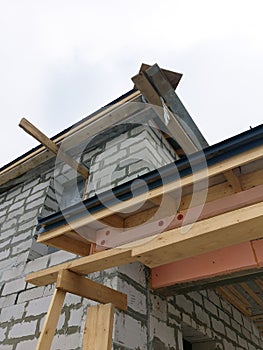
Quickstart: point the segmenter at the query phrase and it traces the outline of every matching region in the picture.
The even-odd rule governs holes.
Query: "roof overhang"
[[[152,66],[143,64],[138,75],[132,78],[135,83],[135,88],[124,95],[55,136],[50,139],[60,148],[63,143],[63,151],[68,152],[87,140],[91,140],[95,136],[104,132],[121,123],[141,123],[141,122],[154,124],[164,132],[171,141],[176,140],[176,144],[179,144],[181,155],[193,153],[207,146],[207,143],[204,138],[176,94],[174,90],[177,86],[182,76],[181,74],[162,69],[156,64]],[[44,163],[56,157],[52,153],[43,146],[40,146],[33,149],[19,158],[0,169],[0,186],[19,178],[24,181],[22,176]],[[168,121],[164,115],[164,108],[166,108],[169,114]],[[145,98],[148,103],[145,103]]]
[[[200,206],[200,214],[195,220],[200,222],[204,219],[235,210],[244,206],[260,202],[262,190],[259,186],[262,182],[262,166],[263,146],[263,126],[254,129],[239,135],[213,146],[209,147],[202,152],[198,152],[150,173],[144,175],[139,178],[147,183],[147,188],[139,182],[136,188],[132,187],[133,180],[128,182],[102,194],[88,199],[78,204],[39,220],[40,233],[38,238],[39,242],[74,252],[81,255],[86,255],[89,248],[90,241],[97,243],[104,240],[104,247],[110,248],[133,241],[164,231],[158,224],[159,220],[170,219],[171,211],[162,210],[161,215],[147,226],[143,224],[144,217],[153,216],[160,205],[164,196],[168,196],[170,203],[169,209],[178,199],[178,190],[183,189],[181,203],[189,203],[184,207],[180,206],[172,212],[175,218],[169,228],[174,229],[183,222],[184,226],[190,222],[177,220],[178,210],[185,218],[188,210],[196,211]],[[237,174],[244,167],[254,170],[248,174],[236,175],[238,180],[242,185],[242,190],[236,194],[222,175],[227,171],[232,170]],[[193,208],[189,209],[193,188],[195,183],[199,184],[197,196],[201,198],[201,202],[197,201]],[[167,256],[158,253],[152,266],[165,265]],[[146,256],[147,244],[139,248],[138,254],[145,257],[145,263],[150,266]],[[201,195],[204,191],[203,182],[205,187],[208,183],[208,192],[204,202]],[[136,208],[139,204],[141,208],[134,210],[131,214],[123,213],[129,209]],[[190,254],[196,255],[201,253],[198,249]],[[209,246],[211,250],[218,248],[216,243],[213,247]],[[241,242],[228,241],[228,245]],[[258,191],[253,189],[257,185]],[[213,207],[219,208],[216,212]],[[254,162],[259,162],[257,167]],[[107,233],[107,237],[102,237]],[[251,236],[250,239],[256,238]]]

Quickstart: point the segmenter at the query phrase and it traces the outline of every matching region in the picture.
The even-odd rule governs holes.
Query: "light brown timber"
[[[111,304],[107,304],[105,305],[100,305],[92,306],[87,309],[87,313],[86,320],[83,337],[82,350],[112,350],[112,336],[114,316],[114,306]]]
[[[89,279],[81,276],[73,272],[66,270],[61,270],[58,274],[56,286],[57,289],[63,291],[67,292],[101,303],[106,304],[110,302],[117,308],[121,310],[127,310],[127,295]]]
[[[29,134],[32,136],[42,144],[50,151],[78,172],[86,179],[87,179],[89,175],[89,171],[88,170],[83,164],[79,163],[73,158],[66,153],[61,149],[59,147],[55,142],[51,140],[42,132],[26,119],[22,118],[19,124],[19,126]]]
[[[37,345],[36,350],[50,350],[53,339],[56,329],[57,325],[64,301],[66,293],[66,292],[61,290],[55,289],[49,308],[38,341]]]

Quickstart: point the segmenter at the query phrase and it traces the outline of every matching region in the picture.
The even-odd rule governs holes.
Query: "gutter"
[[[191,165],[194,165],[194,172],[221,162],[232,157],[243,153],[258,146],[263,145],[263,124],[249,130],[197,152],[193,153],[163,167],[152,171],[136,178],[144,180],[144,184],[139,184],[134,187],[132,193],[131,186],[135,179],[131,180],[112,189],[105,191],[98,196],[96,195],[70,207],[62,211],[59,211],[44,218],[38,218],[37,234],[42,234],[54,228],[83,217],[87,215],[87,211],[92,214],[111,206],[116,203],[116,197],[118,201],[125,201],[133,197],[146,192],[145,187],[146,182],[149,191],[160,187],[164,184],[170,183],[176,179],[185,177],[193,172]],[[67,215],[67,219],[63,218]]]

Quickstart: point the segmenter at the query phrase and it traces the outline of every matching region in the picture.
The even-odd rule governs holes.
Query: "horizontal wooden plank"
[[[81,241],[74,238],[76,234],[75,233],[73,237],[69,237],[65,235],[64,235],[62,240],[59,236],[50,240],[49,241],[49,246],[50,246],[67,251],[81,256],[85,256],[89,255],[90,251],[90,244],[87,240],[85,241]]]
[[[229,277],[237,275],[237,272],[244,271],[245,274],[248,270],[253,270],[257,268],[257,262],[252,248],[250,242],[245,242],[240,244],[219,249],[210,252],[185,259],[168,264],[153,268],[151,274],[152,288],[157,289],[175,286],[170,289],[189,288],[190,283],[197,286],[209,284],[217,278],[218,280],[222,279],[222,276],[228,275]]]
[[[134,242],[140,239],[151,236],[157,233],[170,230],[180,226],[203,220],[223,213],[263,201],[263,184],[245,191],[233,194],[227,197],[221,198],[203,205],[188,209],[177,213],[175,205],[169,199],[169,208],[172,208],[173,212],[172,211],[168,217],[166,210],[163,212],[163,216],[156,217],[153,215],[151,220],[145,224],[141,223],[136,227],[132,228],[116,229],[108,227],[97,231],[96,236],[96,243],[105,247],[115,247],[130,242]],[[148,215],[146,211],[141,212],[147,217]],[[150,208],[148,213],[152,213],[152,208]],[[135,220],[137,217],[136,213]]]
[[[27,282],[38,286],[50,284],[55,282],[57,278],[59,270],[69,270],[77,273],[81,275],[103,270],[109,268],[129,263],[137,260],[131,256],[131,248],[124,248],[120,249],[118,248],[109,250],[100,252],[84,257],[65,263],[61,264],[42,270],[32,273],[26,276],[26,280]]]
[[[127,295],[113,289],[81,276],[73,272],[66,270],[59,271],[56,286],[57,289],[77,295],[103,304],[111,303],[117,308],[121,310],[127,310]]]
[[[201,221],[189,226],[189,231],[187,226],[164,232],[143,245],[135,247],[132,252],[133,257],[137,256],[138,260],[151,268],[159,266],[186,258],[194,256],[225,247],[263,237],[262,224],[263,226],[263,201],[256,204],[239,209],[226,213]]]
[[[59,270],[64,269],[68,269],[79,274],[85,274],[96,271],[103,270],[110,267],[117,266],[135,261],[140,261],[150,267],[154,267],[211,251],[232,245],[263,237],[262,227],[263,223],[263,202],[259,203],[216,216],[196,223],[190,228],[188,232],[182,233],[181,228],[176,229],[164,232],[153,237],[141,240],[129,245],[101,252],[67,263],[63,264],[40,271],[32,273],[25,278],[27,282],[37,285],[44,285],[55,282]]]

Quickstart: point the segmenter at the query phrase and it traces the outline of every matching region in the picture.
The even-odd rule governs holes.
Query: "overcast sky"
[[[177,89],[178,94],[193,118],[210,144],[220,141],[262,123],[263,84],[263,0],[182,1],[172,0],[95,1],[85,0],[0,0],[0,97],[1,131],[0,166],[4,165],[32,148],[38,143],[17,126],[22,116],[26,117],[50,137],[131,89],[133,85],[130,78],[137,73],[142,62],[150,64],[158,63],[161,67],[183,73],[183,77]]]

